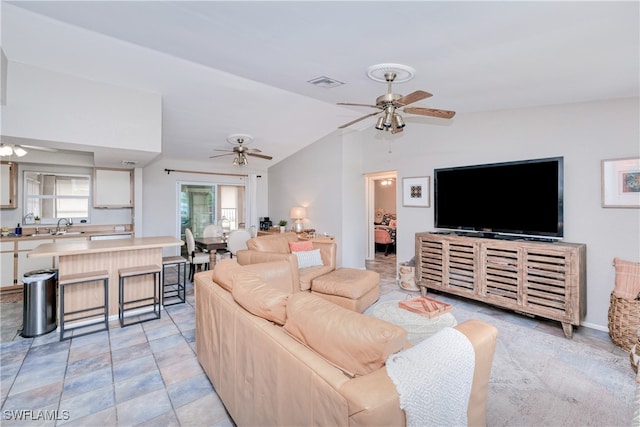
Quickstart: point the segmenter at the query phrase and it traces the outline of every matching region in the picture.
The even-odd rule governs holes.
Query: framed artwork
[[[410,207],[430,207],[430,177],[405,177],[403,180],[403,206]]]
[[[627,158],[623,159],[602,160],[602,207],[628,208],[640,208],[640,158]]]

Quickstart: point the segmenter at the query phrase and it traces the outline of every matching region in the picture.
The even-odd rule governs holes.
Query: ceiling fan
[[[392,93],[392,84],[398,75],[394,72],[390,71],[383,74],[388,86],[388,93],[377,97],[375,105],[350,103],[338,103],[338,105],[357,106],[371,107],[380,110],[366,115],[341,126],[338,128],[344,128],[363,120],[381,113],[383,114],[376,122],[376,129],[390,131],[394,134],[402,131],[405,126],[404,119],[397,113],[400,111],[411,114],[449,119],[455,115],[454,111],[435,109],[420,107],[406,107],[408,105],[432,96],[430,93],[419,90],[404,96]]]
[[[248,164],[247,156],[251,156],[271,160],[272,156],[261,154],[261,150],[254,148],[248,148],[243,144],[248,144],[253,141],[253,137],[246,134],[234,134],[227,137],[227,142],[235,145],[231,150],[227,149],[213,149],[216,151],[226,152],[226,154],[222,154],[210,156],[210,158],[215,158],[232,155],[236,155],[233,161],[234,166],[243,166]]]

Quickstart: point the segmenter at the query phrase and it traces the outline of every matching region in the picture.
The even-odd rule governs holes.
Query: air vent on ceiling
[[[324,76],[319,76],[321,77],[318,77],[308,81],[310,83],[317,86],[325,88],[331,88],[339,86],[344,84],[344,83],[328,77]]]
[[[137,161],[128,160],[124,160],[123,159],[122,164],[128,166],[132,166],[137,164]]]

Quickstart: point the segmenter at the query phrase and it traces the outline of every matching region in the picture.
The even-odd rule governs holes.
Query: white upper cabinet
[[[129,169],[94,168],[94,177],[93,208],[122,208],[133,207],[133,171]]]

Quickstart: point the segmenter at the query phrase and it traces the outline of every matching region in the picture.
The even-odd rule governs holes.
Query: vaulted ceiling
[[[413,80],[395,85],[396,92],[404,94],[420,89],[435,95],[414,106],[455,110],[460,114],[634,96],[639,95],[639,2],[560,2],[354,1],[282,2],[260,1],[2,1],[2,47],[9,61],[24,63],[101,82],[162,94],[162,151],[166,157],[189,160],[204,160],[221,164],[231,161],[229,157],[208,160],[216,148],[228,148],[227,135],[246,132],[254,137],[253,146],[274,157],[272,161],[250,158],[251,163],[265,168],[335,130],[338,126],[373,111],[365,107],[342,107],[337,102],[371,104],[386,91],[386,85],[367,78],[367,68],[378,63],[400,63],[416,69]],[[345,83],[335,88],[317,87],[307,81],[323,76]],[[434,119],[416,116],[405,119],[409,126],[431,126]],[[355,129],[374,125],[374,118],[359,122]]]

